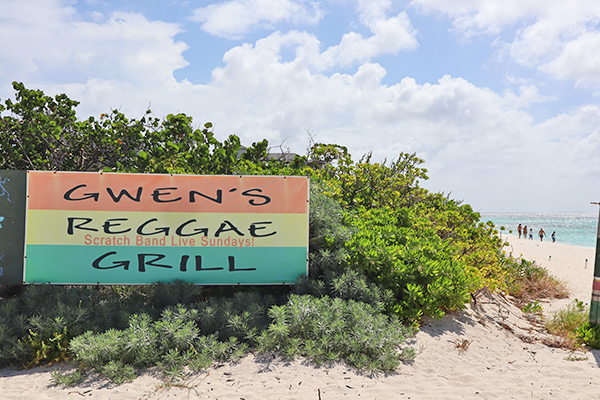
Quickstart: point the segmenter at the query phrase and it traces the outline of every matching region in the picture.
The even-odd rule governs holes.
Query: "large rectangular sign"
[[[29,171],[25,250],[26,256],[24,281],[28,283],[95,284],[139,284],[180,280],[200,284],[293,284],[299,275],[307,273],[308,233],[308,178],[273,176],[206,176]]]

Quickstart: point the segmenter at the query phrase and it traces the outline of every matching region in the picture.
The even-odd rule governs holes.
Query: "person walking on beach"
[[[556,240],[555,233],[555,232],[554,230],[551,236],[553,244]]]
[[[527,239],[527,226],[524,226],[523,229],[523,238],[526,239]]]
[[[538,234],[539,234],[540,240],[541,241],[543,241],[543,237],[545,236],[545,230],[544,232],[543,228],[541,228]]]
[[[530,228],[529,233],[529,240],[533,240],[533,230],[534,229]]]
[[[522,226],[523,225],[519,224],[517,229],[518,233],[519,240],[521,238],[522,230]]]

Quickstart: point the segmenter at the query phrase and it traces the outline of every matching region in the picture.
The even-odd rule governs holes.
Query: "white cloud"
[[[372,36],[365,38],[360,34],[353,32],[348,33],[343,36],[340,44],[329,48],[324,52],[321,58],[322,63],[327,66],[338,65],[344,67],[367,61],[384,54],[396,54],[402,50],[410,50],[415,49],[418,45],[415,36],[415,31],[412,26],[408,17],[405,13],[400,13],[395,17],[375,20],[370,22],[369,26],[373,34]]]
[[[173,71],[186,65],[182,52],[188,47],[183,43],[174,41],[174,36],[181,31],[176,25],[149,20],[140,14],[116,12],[107,19],[99,22],[85,21],[71,8],[58,1],[43,1],[30,0],[17,2],[3,2],[3,10],[0,36],[13,39],[5,41],[0,52],[0,78],[5,81],[14,80],[44,82],[83,82],[91,76],[97,79],[118,80],[151,84],[160,81],[173,80]]]
[[[212,4],[206,7],[196,9],[191,17],[193,21],[200,23],[203,30],[213,35],[228,38],[241,38],[245,34],[259,27],[270,28],[279,22],[306,23],[314,24],[321,19],[322,13],[316,2],[304,0],[232,0],[216,4]]]
[[[554,2],[550,0],[458,0],[450,2],[443,0],[412,0],[411,5],[427,13],[440,13],[445,14],[452,18],[456,28],[468,34],[487,33],[498,34],[505,26],[513,24],[525,18],[534,17],[544,10],[552,7],[548,4]]]
[[[515,62],[544,72],[557,79],[569,79],[582,83],[600,84],[600,77],[596,52],[592,50],[584,51],[585,46],[597,47],[600,19],[600,2],[591,2],[587,0],[572,0],[567,2],[560,0],[465,0],[449,2],[442,0],[413,0],[411,4],[425,13],[442,13],[451,18],[456,29],[468,36],[479,34],[499,35],[497,43],[505,43],[504,48]]]
[[[557,57],[541,67],[542,70],[551,74],[560,79],[569,79],[574,80],[579,83],[592,82],[600,85],[600,32],[588,32],[567,43]]]
[[[531,116],[522,109],[533,102],[542,100],[533,87],[525,87],[518,93],[497,94],[489,89],[477,87],[463,79],[445,76],[436,84],[417,84],[414,79],[405,78],[398,84],[387,86],[380,83],[387,72],[380,64],[364,63],[353,75],[335,73],[330,75],[314,72],[300,62],[280,63],[273,52],[276,48],[263,39],[254,46],[244,45],[230,50],[224,59],[225,67],[215,70],[214,79],[210,86],[227,91],[228,107],[238,118],[221,127],[227,131],[238,132],[246,141],[253,135],[263,134],[276,143],[288,138],[286,143],[297,149],[303,149],[306,140],[305,129],[314,130],[319,140],[347,145],[356,156],[372,150],[379,159],[393,158],[401,151],[426,153],[432,166],[441,170],[449,158],[457,161],[457,165],[464,165],[464,154],[471,154],[474,159],[489,160],[492,152],[498,157],[493,163],[508,162],[514,149],[510,143],[538,143],[543,139],[538,134],[525,134],[533,125]],[[279,34],[277,40],[286,37]]]
[[[174,37],[181,31],[178,25],[149,20],[140,14],[116,12],[107,17],[91,13],[91,20],[87,20],[63,1],[30,0],[17,2],[5,2],[7,6],[0,0],[1,15],[0,34],[12,38],[0,49],[0,78],[2,94],[13,94],[8,84],[14,80],[24,82],[29,88],[39,88],[52,93],[65,93],[83,103],[79,106],[80,116],[97,115],[112,108],[119,108],[133,116],[141,116],[151,102],[167,105],[170,100],[158,98],[157,93],[175,95],[173,88],[179,86],[173,76],[174,71],[188,64],[181,53],[188,48],[184,43],[175,41]]]
[[[416,33],[406,13],[402,12],[394,17],[387,17],[386,13],[392,3],[388,0],[379,0],[375,1],[357,0],[356,4],[359,20],[371,31],[372,36],[366,37],[356,32],[350,32],[343,35],[339,44],[328,48],[323,53],[319,53],[319,41],[315,38],[307,38],[313,45],[299,50],[307,62],[317,69],[324,70],[337,66],[348,67],[367,61],[384,54],[397,54],[400,50],[414,50],[418,45],[415,37]],[[296,22],[317,22],[322,16],[316,4],[312,2],[304,2],[261,0],[235,0],[229,2],[211,5],[194,12],[193,20],[202,23],[202,28],[209,33],[219,36],[238,38],[260,24],[272,25],[278,22],[292,19]],[[281,33],[277,32],[266,38],[272,42],[279,41],[282,47]],[[291,36],[298,37],[298,32],[292,32],[282,40],[287,42]]]
[[[375,22],[379,21],[386,18],[387,12],[392,5],[390,0],[356,0],[356,6],[359,16],[359,17],[363,24],[370,26]]]

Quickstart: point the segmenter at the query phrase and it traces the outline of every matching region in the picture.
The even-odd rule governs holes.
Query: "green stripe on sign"
[[[235,248],[216,247],[212,248],[151,247],[77,246],[28,245],[25,272],[25,283],[83,284],[144,284],[179,280],[199,284],[293,284],[300,275],[307,273],[307,247]]]

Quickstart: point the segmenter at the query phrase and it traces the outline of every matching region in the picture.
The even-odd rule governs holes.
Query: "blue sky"
[[[266,138],[275,147],[283,146],[303,155],[309,144],[309,131],[316,141],[348,146],[355,160],[371,151],[375,160],[392,160],[401,152],[415,153],[424,160],[431,178],[422,185],[470,204],[478,211],[598,211],[588,203],[600,200],[600,57],[600,3],[587,0],[406,0],[313,0],[148,1],[0,0],[0,34],[6,39],[0,49],[0,100],[15,96],[10,83],[16,80],[50,94],[64,93],[81,102],[77,112],[82,119],[117,108],[133,119],[142,116],[148,106],[157,117],[184,111],[199,126],[210,120],[219,138],[235,133],[247,144]]]

